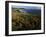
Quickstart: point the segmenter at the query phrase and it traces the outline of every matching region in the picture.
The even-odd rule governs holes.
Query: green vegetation
[[[33,14],[29,13],[24,13],[19,11],[19,9],[14,10],[16,11],[13,10],[12,15],[12,31],[16,31],[23,30],[36,30],[41,29],[41,16],[36,16],[38,15],[34,16]]]

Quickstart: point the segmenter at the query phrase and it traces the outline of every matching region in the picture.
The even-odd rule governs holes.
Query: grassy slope
[[[17,12],[13,12],[12,15],[12,31],[21,30],[36,30],[40,29],[41,25],[40,27],[41,23],[41,20],[40,22],[41,18],[42,17],[35,15],[35,16],[31,14],[27,13]]]

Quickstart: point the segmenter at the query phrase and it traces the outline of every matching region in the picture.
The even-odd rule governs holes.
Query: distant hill
[[[13,8],[13,11],[17,11],[26,13],[30,13],[34,15],[41,15],[41,10],[39,9],[30,9],[18,8]]]

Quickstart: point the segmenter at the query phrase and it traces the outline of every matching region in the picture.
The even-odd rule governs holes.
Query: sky
[[[18,6],[12,5],[12,8],[20,8],[31,9],[41,9],[41,7],[29,6]]]

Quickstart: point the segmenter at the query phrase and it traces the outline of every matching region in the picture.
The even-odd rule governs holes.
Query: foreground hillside
[[[40,27],[41,23],[41,17],[36,15],[32,15],[31,13],[25,13],[17,11],[16,12],[12,12],[12,31],[21,30],[36,30],[41,29],[41,25]]]

